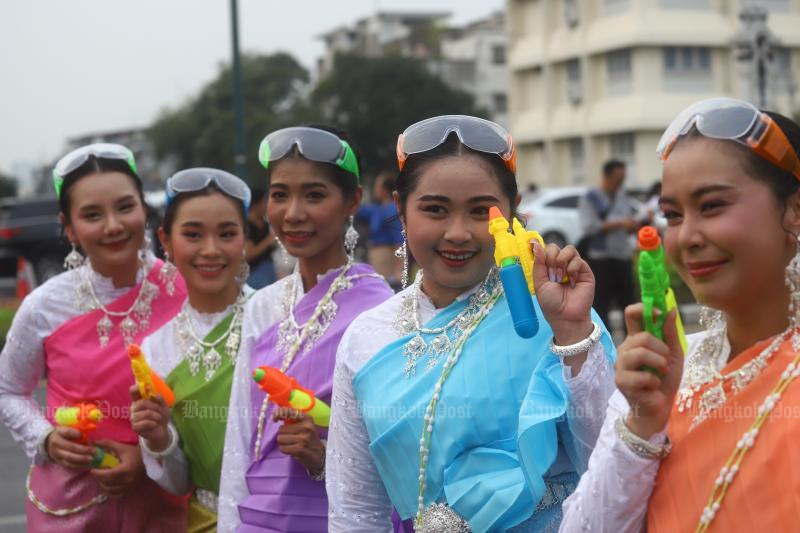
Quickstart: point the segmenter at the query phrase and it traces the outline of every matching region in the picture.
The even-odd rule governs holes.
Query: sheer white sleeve
[[[326,485],[329,503],[329,532],[367,533],[391,532],[393,528],[391,520],[392,506],[369,452],[369,439],[352,386],[353,368],[348,360],[350,340],[354,329],[359,329],[357,320],[344,334],[338,349],[333,381],[332,416],[329,430],[326,461]],[[370,331],[356,333],[370,335]]]
[[[159,485],[167,491],[179,495],[183,495],[189,492],[190,486],[188,462],[179,445],[176,445],[173,451],[169,454],[163,457],[157,457],[148,453],[144,447],[141,448],[143,461],[147,475]],[[172,427],[173,435],[179,435],[173,425]]]
[[[0,419],[8,428],[15,441],[22,446],[27,455],[37,463],[42,463],[48,459],[39,449],[43,440],[53,427],[45,417],[41,407],[32,396],[39,380],[44,376],[45,366],[45,356],[43,344],[47,333],[42,317],[44,303],[41,298],[42,292],[38,291],[31,294],[25,299],[17,312],[7,336],[5,345],[0,356]]]
[[[570,392],[570,400],[567,416],[568,426],[572,434],[576,457],[580,464],[575,465],[580,473],[585,471],[604,422],[607,402],[615,390],[614,373],[602,343],[598,342],[590,350],[586,360],[577,376],[571,376],[571,370],[567,365],[563,365],[563,378]]]
[[[654,485],[660,461],[640,457],[630,450],[627,445],[618,438],[614,428],[615,421],[621,416],[626,416],[629,410],[628,400],[617,390],[608,402],[608,408],[599,438],[589,461],[589,468],[583,475],[576,490],[563,504],[563,516],[560,532],[595,531],[629,533],[644,531],[647,507]],[[663,442],[665,434],[661,433],[654,436],[651,440]]]

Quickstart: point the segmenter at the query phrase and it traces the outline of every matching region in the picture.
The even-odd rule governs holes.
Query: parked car
[[[579,200],[587,191],[588,187],[575,187],[543,188],[523,200],[518,208],[518,212],[525,220],[527,229],[539,231],[546,243],[554,243],[561,247],[567,244],[575,244],[583,234],[577,209]]]
[[[525,218],[527,229],[539,231],[546,243],[554,243],[561,247],[567,244],[576,244],[583,234],[578,209],[578,204],[581,197],[587,193],[589,186],[571,186],[565,187],[543,188],[523,200],[518,208],[518,213]],[[641,218],[643,223],[647,217],[643,204],[629,192],[629,198],[637,212],[637,218]],[[657,215],[655,224],[659,224],[659,215]]]
[[[56,198],[53,196],[35,199],[21,199],[15,198],[0,200],[0,277],[15,277],[18,258],[23,257],[32,267],[34,275],[33,285],[36,286],[63,271],[63,261],[70,248],[69,242],[63,234],[58,215],[59,210]],[[148,223],[150,228],[158,227],[165,204],[165,195],[163,190],[145,192],[145,200],[153,211]],[[153,229],[152,237],[156,253],[161,252]]]

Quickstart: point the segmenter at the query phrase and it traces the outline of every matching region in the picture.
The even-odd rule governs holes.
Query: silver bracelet
[[[551,337],[550,346],[550,351],[559,357],[564,358],[574,356],[588,351],[598,342],[602,335],[603,331],[597,322],[592,322],[593,326],[593,330],[588,337],[574,344],[563,346],[556,345],[554,341],[554,337]]]
[[[179,438],[176,430],[172,424],[168,424],[167,428],[169,436],[169,441],[168,445],[164,450],[157,452],[152,451],[148,446],[146,440],[142,437],[139,438],[140,446],[148,455],[158,458],[162,458],[173,453],[177,447]]]
[[[314,475],[308,468],[306,470],[307,474],[311,480],[316,481],[321,481],[325,480],[326,468],[327,440],[325,439],[320,439],[323,445],[324,450],[323,459],[320,471]]]
[[[618,437],[625,443],[627,447],[637,455],[642,458],[660,460],[666,457],[671,452],[672,446],[667,436],[665,443],[661,445],[657,445],[640,437],[632,432],[625,423],[624,416],[620,416],[615,423],[615,430]]]

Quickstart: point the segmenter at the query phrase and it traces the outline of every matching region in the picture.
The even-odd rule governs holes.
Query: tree
[[[328,122],[347,131],[361,155],[363,169],[374,172],[394,165],[396,137],[408,126],[422,119],[445,114],[468,114],[480,116],[486,114],[475,108],[472,96],[465,92],[450,88],[439,78],[428,72],[422,61],[396,56],[374,58],[352,55],[337,55],[332,73],[321,81],[311,94],[310,108],[305,117]]]
[[[17,195],[18,184],[17,180],[9,176],[4,175],[0,173],[0,198],[13,197]]]
[[[233,171],[234,167],[234,138],[231,67],[225,64],[216,78],[203,88],[199,94],[176,109],[163,111],[148,131],[159,157],[173,157],[179,168],[207,166]],[[278,53],[265,56],[245,54],[241,58],[247,151],[247,169],[249,181],[254,184],[264,172],[257,160],[258,146],[265,134],[295,122],[292,113],[301,97],[309,78],[308,72],[289,54]]]

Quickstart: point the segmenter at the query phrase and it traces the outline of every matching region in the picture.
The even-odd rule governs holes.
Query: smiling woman
[[[126,414],[131,400],[127,392],[133,382],[125,346],[141,339],[175,315],[186,293],[181,279],[174,280],[171,292],[157,276],[162,263],[154,258],[144,243],[146,208],[132,153],[122,145],[98,144],[82,147],[61,158],[54,170],[54,182],[59,201],[61,222],[73,248],[64,263],[72,269],[47,281],[24,300],[14,320],[0,359],[0,416],[35,463],[28,478],[27,528],[33,531],[60,530],[77,531],[133,528],[142,531],[185,527],[185,505],[144,477],[137,437]],[[102,405],[103,418],[92,435],[93,445],[80,444],[81,434],[73,428],[55,427],[55,408],[89,401]],[[96,444],[121,459],[118,466],[106,469],[91,469]],[[43,415],[30,395],[47,369],[47,410]]]
[[[400,170],[395,198],[406,238],[405,253],[412,254],[423,270],[410,287],[357,318],[344,335],[337,356],[328,462],[327,486],[330,502],[330,532],[386,532],[393,528],[421,532],[464,531],[549,531],[561,521],[560,503],[574,488],[603,421],[601,409],[612,389],[613,343],[590,309],[595,286],[592,273],[573,247],[536,246],[534,307],[542,325],[536,336],[526,340],[516,335],[494,263],[494,241],[489,231],[489,209],[494,207],[510,218],[519,201],[515,176],[515,156],[512,139],[499,125],[473,117],[443,115],[412,125],[399,137],[397,151]],[[573,283],[565,285],[554,281],[548,271],[565,273]],[[568,416],[578,412],[589,416]]]
[[[351,224],[361,198],[358,158],[342,132],[318,127],[293,127],[271,133],[262,141],[259,157],[267,172],[269,191],[267,215],[275,236],[299,262],[293,274],[259,291],[252,299],[253,315],[248,314],[246,346],[238,362],[230,405],[231,416],[227,429],[220,504],[220,531],[231,531],[240,524],[248,531],[292,532],[327,531],[327,501],[324,484],[326,428],[315,427],[311,417],[305,415],[299,422],[281,425],[287,413],[276,411],[262,391],[253,385],[252,372],[261,365],[279,368],[325,402],[330,402],[335,355],[342,333],[355,317],[391,296],[389,285],[368,265],[355,263],[352,256],[358,236]]]
[[[196,411],[224,413],[229,401],[235,362],[240,352],[247,298],[252,291],[244,284],[248,274],[247,264],[244,260],[246,215],[250,200],[250,189],[239,178],[221,170],[206,168],[193,168],[180,171],[166,181],[167,204],[163,224],[159,232],[167,260],[159,274],[169,288],[179,272],[186,283],[188,296],[179,315],[144,340],[142,348],[151,366],[175,392],[175,403],[171,410],[160,400],[141,400],[134,389],[133,428],[141,437],[144,462],[148,475],[167,491],[180,495],[190,492],[188,531],[216,531],[216,514],[222,463],[226,416],[192,416]]]

